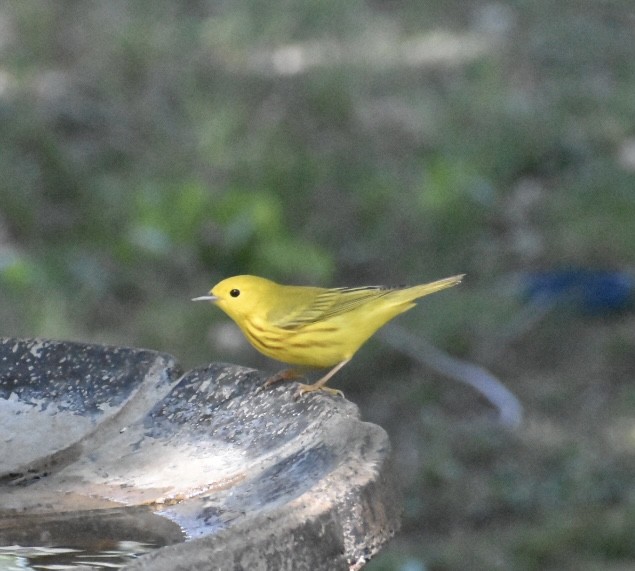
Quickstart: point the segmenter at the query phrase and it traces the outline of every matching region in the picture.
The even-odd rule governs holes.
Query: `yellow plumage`
[[[413,307],[416,299],[460,283],[463,276],[459,275],[418,286],[390,288],[379,286],[344,288],[326,288],[282,285],[260,277],[245,275],[225,279],[212,288],[209,295],[194,299],[212,301],[234,320],[251,344],[259,351],[269,357],[289,364],[313,367],[334,367],[324,377],[312,385],[301,385],[298,394],[321,389],[339,393],[323,386],[337,372],[378,329],[399,314]],[[269,380],[267,384],[288,378],[283,375]]]

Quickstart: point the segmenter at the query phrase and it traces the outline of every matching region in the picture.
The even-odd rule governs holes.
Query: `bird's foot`
[[[294,394],[293,398],[296,400],[306,393],[314,392],[319,391],[323,391],[328,393],[334,396],[339,396],[344,398],[344,393],[340,390],[324,386],[320,386],[316,383],[314,384],[299,384],[298,388]]]
[[[281,382],[288,381],[292,381],[305,378],[299,371],[292,369],[285,369],[271,376],[266,380],[264,384],[260,386],[258,390],[265,390],[275,384]]]

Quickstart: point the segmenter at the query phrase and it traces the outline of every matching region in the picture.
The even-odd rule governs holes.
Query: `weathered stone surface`
[[[59,467],[82,455],[81,445],[90,438],[109,437],[104,431],[110,424],[117,430],[121,424],[145,415],[149,409],[170,390],[170,385],[181,375],[172,356],[139,349],[107,347],[69,342],[59,342],[36,339],[16,339],[0,338],[0,480],[14,481],[18,478],[35,478],[54,464]]]
[[[382,428],[360,421],[357,407],[342,398],[316,393],[294,401],[292,382],[265,391],[257,390],[265,378],[260,372],[231,365],[213,364],[181,375],[172,357],[144,350],[45,341],[4,339],[0,343],[0,544],[23,543],[46,537],[50,544],[62,540],[63,530],[82,530],[92,515],[98,533],[130,537],[166,546],[140,558],[125,569],[345,569],[359,567],[393,534],[398,524],[399,506],[388,470],[389,442]]]

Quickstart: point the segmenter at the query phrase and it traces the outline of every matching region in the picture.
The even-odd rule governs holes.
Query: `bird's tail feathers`
[[[404,301],[412,301],[422,297],[459,284],[462,280],[465,274],[460,274],[454,276],[435,281],[430,283],[409,287],[398,291],[403,294]]]

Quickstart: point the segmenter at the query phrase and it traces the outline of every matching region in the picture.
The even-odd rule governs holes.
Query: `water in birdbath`
[[[91,568],[96,569],[114,569],[121,568],[131,561],[159,546],[131,541],[120,541],[108,546],[96,539],[95,544],[66,547],[21,546],[17,545],[0,547],[0,570],[4,571],[45,570],[67,570]]]

